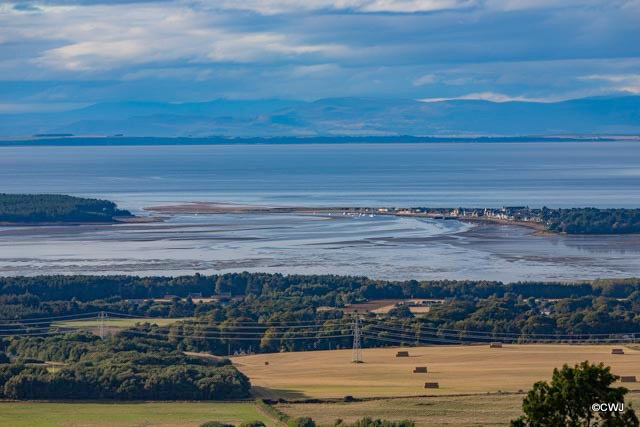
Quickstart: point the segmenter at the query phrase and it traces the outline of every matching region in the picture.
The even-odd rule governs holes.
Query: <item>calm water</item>
[[[484,206],[521,205],[559,207],[582,206],[615,207],[640,207],[640,145],[629,143],[522,143],[515,144],[351,145],[160,147],[0,148],[0,192],[61,193],[108,198],[138,213],[143,206],[194,201],[240,202],[271,205]],[[640,239],[636,237],[539,237],[522,228],[507,226],[475,226],[458,222],[386,217],[334,218],[294,215],[176,215],[164,224],[28,228],[0,228],[0,274],[83,273],[186,274],[198,271],[207,273],[244,270],[292,273],[325,273],[358,274],[390,279],[433,278],[523,280],[570,280],[609,277],[640,276]]]
[[[25,192],[52,192],[89,195],[106,195],[119,201],[209,200],[308,205],[341,204],[358,204],[454,206],[489,206],[520,205],[560,207],[560,206],[640,207],[640,145],[636,143],[608,143],[435,144],[308,145],[298,146],[286,145],[158,147],[116,147],[0,148],[0,191]]]

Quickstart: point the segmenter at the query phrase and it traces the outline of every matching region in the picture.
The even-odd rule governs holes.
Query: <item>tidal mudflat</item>
[[[637,207],[640,203],[640,151],[636,142],[535,143],[391,144],[190,146],[186,147],[84,147],[0,148],[0,193],[58,193],[108,199],[137,214],[144,215],[143,207],[199,202],[281,206],[365,206],[492,207],[528,205],[532,207]],[[161,223],[0,228],[0,275],[64,273],[170,275],[240,271],[349,274],[388,279],[423,279],[574,280],[615,277],[640,276],[640,236],[535,236],[530,229],[499,224],[474,224],[423,218],[381,216],[334,219],[326,215],[245,213],[201,215],[177,212]]]
[[[43,227],[0,227],[0,275],[39,274],[110,274],[169,275],[242,271],[363,275],[384,279],[480,279],[509,281],[524,280],[561,280],[568,281],[597,278],[639,276],[640,236],[539,236],[522,227],[493,224],[472,224],[449,220],[385,216],[340,217],[308,214],[174,214],[164,223]]]

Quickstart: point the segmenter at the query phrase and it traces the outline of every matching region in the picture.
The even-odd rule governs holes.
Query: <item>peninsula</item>
[[[134,221],[140,220],[127,210],[118,209],[116,204],[106,200],[83,198],[66,195],[50,194],[0,194],[0,225],[20,225],[25,224],[34,225],[69,224],[98,223],[110,223]]]

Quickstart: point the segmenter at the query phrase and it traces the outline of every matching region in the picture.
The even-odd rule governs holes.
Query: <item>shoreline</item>
[[[120,217],[118,218],[114,218],[113,221],[103,221],[99,222],[93,221],[84,222],[80,221],[68,221],[32,222],[4,222],[0,221],[0,227],[27,227],[66,226],[98,225],[136,224],[141,223],[157,223],[166,221],[168,217],[132,217],[128,218]]]
[[[534,230],[534,235],[542,235],[561,236],[562,234],[549,231],[545,225],[538,223],[510,220],[506,219],[465,216],[455,216],[433,213],[418,213],[402,211],[385,211],[386,208],[356,207],[285,207],[245,205],[225,203],[192,202],[184,204],[155,206],[145,207],[143,210],[159,214],[191,214],[195,215],[202,214],[206,215],[223,214],[315,214],[320,215],[324,214],[355,215],[378,215],[404,217],[411,217],[461,221],[475,223],[486,223],[524,227]]]

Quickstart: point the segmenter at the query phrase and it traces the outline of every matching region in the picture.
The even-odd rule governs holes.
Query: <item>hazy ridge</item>
[[[11,137],[48,133],[67,133],[77,135],[98,136],[121,135],[135,137],[145,136],[168,137],[206,137],[214,135],[236,137],[310,136],[485,135],[625,134],[640,134],[640,95],[621,97],[587,98],[551,103],[529,102],[494,102],[478,100],[450,100],[434,102],[425,102],[409,99],[356,98],[328,98],[311,102],[280,100],[216,100],[209,102],[176,104],[151,102],[124,102],[102,103],[65,112],[6,114],[0,115],[0,136]]]

